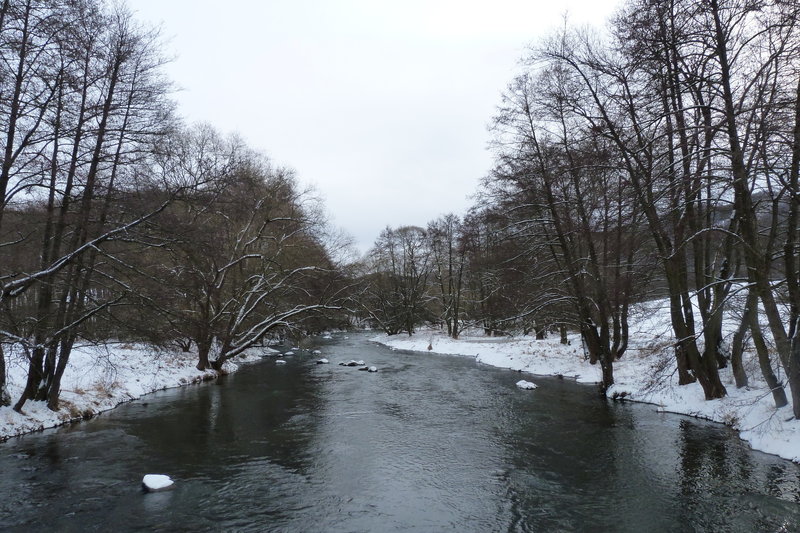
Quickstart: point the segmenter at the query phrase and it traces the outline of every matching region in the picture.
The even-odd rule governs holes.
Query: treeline
[[[496,165],[482,188],[479,205],[449,233],[449,222],[437,221],[428,228],[401,228],[384,232],[373,250],[366,306],[375,321],[390,332],[409,331],[422,320],[444,321],[453,337],[461,324],[481,324],[488,332],[545,328],[566,324],[580,332],[592,361],[602,365],[604,387],[613,384],[613,363],[624,355],[628,341],[628,312],[631,302],[656,295],[668,299],[675,342],[674,351],[680,383],[699,382],[708,400],[726,395],[718,368],[731,363],[738,388],[748,384],[741,353],[749,335],[757,351],[761,371],[779,407],[789,403],[783,386],[788,384],[795,417],[800,417],[800,266],[798,262],[798,176],[800,172],[800,4],[791,0],[629,0],[620,8],[604,36],[568,27],[530,49],[523,72],[508,86],[494,122]],[[722,319],[734,295],[747,302],[735,314],[741,321],[729,347],[723,340]],[[759,313],[766,318],[767,331],[762,331]]]
[[[76,342],[139,341],[197,349],[199,369],[216,368],[277,330],[295,327],[304,318],[317,321],[303,326],[317,330],[330,325],[324,314],[310,314],[337,307],[331,299],[342,283],[326,245],[327,230],[317,200],[298,186],[290,170],[276,167],[235,137],[225,138],[208,126],[183,127],[174,111],[157,33],[137,23],[124,6],[97,0],[4,0],[0,8],[0,194],[0,404],[8,406],[4,349],[22,352],[28,363],[27,383],[13,407],[19,412],[28,400],[44,400],[51,409],[58,410],[61,379]]]

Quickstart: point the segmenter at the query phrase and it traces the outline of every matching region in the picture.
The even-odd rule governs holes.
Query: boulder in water
[[[516,383],[517,387],[521,389],[528,390],[532,390],[537,388],[537,385],[531,382],[525,380],[521,380]]]
[[[343,362],[345,361],[339,363],[340,366],[349,366],[347,367],[362,366],[366,363],[362,360],[351,360],[347,362]]]

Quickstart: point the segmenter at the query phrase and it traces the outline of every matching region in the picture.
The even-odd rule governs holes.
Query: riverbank
[[[235,372],[241,364],[260,360],[266,348],[252,349],[234,360],[224,363],[221,374],[213,370],[200,371],[196,369],[197,355],[191,352],[187,353],[157,349],[151,346],[119,343],[96,346],[79,346],[74,349],[62,380],[61,404],[58,413],[48,409],[45,402],[26,401],[21,413],[17,413],[10,407],[0,407],[0,442],[12,437],[89,418],[156,391],[198,383],[216,378],[220,375]],[[9,350],[7,354],[8,390],[14,402],[18,399],[23,389],[27,374],[27,360],[20,351]]]
[[[631,326],[629,347],[622,359],[614,364],[615,385],[607,391],[607,396],[656,405],[658,411],[687,415],[726,424],[739,432],[740,437],[754,449],[800,463],[800,420],[794,419],[790,406],[775,410],[770,391],[761,378],[756,355],[751,352],[746,352],[744,363],[750,379],[749,387],[736,389],[730,365],[719,372],[729,395],[719,400],[706,401],[699,383],[679,387],[673,353],[671,332],[661,303],[655,302],[638,308]],[[372,340],[396,349],[475,357],[480,363],[541,376],[561,376],[574,379],[581,383],[600,383],[601,376],[599,365],[592,365],[586,360],[579,335],[570,335],[570,345],[562,345],[557,337],[538,340],[529,336],[510,338],[493,338],[476,335],[463,335],[455,341],[439,331],[423,330],[414,335],[378,336]],[[779,379],[784,377],[782,372],[778,372]]]

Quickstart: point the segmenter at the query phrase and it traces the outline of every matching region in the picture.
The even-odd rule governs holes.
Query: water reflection
[[[698,530],[711,531],[723,529],[745,531],[779,531],[782,526],[788,531],[800,530],[800,510],[797,505],[797,488],[800,484],[800,477],[797,466],[751,450],[740,439],[726,438],[729,431],[710,425],[682,419],[679,423],[681,459],[679,477],[683,505],[690,511],[687,515],[698,517],[692,523]]]

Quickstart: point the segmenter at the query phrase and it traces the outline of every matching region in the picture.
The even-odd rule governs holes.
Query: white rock
[[[287,361],[283,360],[280,359],[275,361],[277,365],[278,364],[286,364],[286,362]]]
[[[516,383],[517,387],[521,389],[531,390],[537,388],[537,385],[531,382],[525,380],[521,380]]]
[[[330,361],[326,358],[322,358],[318,360],[315,362],[318,364],[328,364],[329,362]]]
[[[174,482],[169,476],[160,474],[148,474],[143,477],[142,484],[145,490],[152,492],[167,490],[173,487]]]

